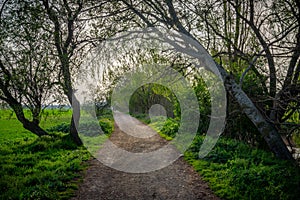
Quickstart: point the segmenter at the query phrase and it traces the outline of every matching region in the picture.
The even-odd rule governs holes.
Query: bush
[[[133,114],[131,113],[132,116],[137,119],[146,124],[152,123],[151,122],[151,121],[149,117],[149,115],[145,114]]]
[[[179,124],[178,121],[172,118],[167,118],[167,119],[164,124],[161,130],[160,129],[160,133],[161,133],[169,137],[173,138],[175,137],[177,133],[179,128]]]
[[[56,132],[69,133],[70,131],[70,123],[64,123],[66,122],[62,123],[58,125],[54,126],[50,128],[46,129],[46,131],[51,132]]]
[[[86,136],[92,137],[97,136],[99,135],[102,129],[102,132],[103,130],[104,134],[109,135],[113,132],[114,128],[114,122],[110,117],[108,118],[101,117],[99,120],[99,124],[95,122],[88,122],[80,123],[78,128],[80,133]],[[69,133],[70,128],[70,124],[68,123],[62,123],[60,124],[47,129],[47,131],[52,133],[55,134],[56,132]],[[100,131],[100,126],[101,128],[101,130]]]
[[[99,123],[103,132],[107,135],[109,136],[114,130],[114,121],[108,118],[101,118],[99,121]]]
[[[101,135],[101,130],[99,126],[99,123],[95,122],[87,122],[83,123],[80,123],[79,125],[79,129],[78,131],[85,136],[94,137],[99,135],[100,133]]]

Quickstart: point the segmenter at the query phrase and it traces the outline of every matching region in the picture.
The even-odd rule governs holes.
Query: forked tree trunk
[[[40,127],[38,123],[34,121],[30,121],[27,119],[25,117],[23,110],[22,105],[16,101],[15,101],[12,99],[9,101],[8,102],[10,106],[14,111],[16,114],[17,118],[22,124],[24,128],[35,134],[40,137],[41,136],[45,135],[49,135],[45,130]]]
[[[70,135],[73,140],[78,146],[83,144],[79,136],[75,125],[79,123],[80,113],[80,104],[78,100],[73,95],[73,91],[71,74],[70,69],[70,57],[72,57],[74,51],[75,45],[72,43],[74,35],[73,36],[74,30],[74,23],[80,12],[82,8],[82,4],[80,4],[76,11],[71,11],[73,10],[67,8],[67,17],[68,15],[67,22],[68,26],[67,27],[67,31],[66,35],[61,34],[64,32],[61,29],[62,25],[60,19],[59,14],[53,7],[49,5],[49,0],[43,0],[43,4],[51,21],[53,22],[54,27],[54,31],[53,33],[55,46],[58,53],[58,56],[60,60],[62,73],[63,77],[63,84],[64,92],[68,98],[69,103],[72,105],[73,111],[70,128]],[[69,7],[68,2],[63,6]],[[63,37],[66,40],[62,40]]]
[[[28,120],[26,120],[22,122],[24,128],[30,131],[38,136],[49,135],[47,132],[38,125]]]

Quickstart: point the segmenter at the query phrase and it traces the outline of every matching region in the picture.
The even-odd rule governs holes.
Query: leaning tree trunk
[[[48,135],[48,133],[39,126],[39,121],[35,120],[31,121],[26,118],[24,114],[22,104],[15,99],[10,93],[7,88],[7,84],[6,86],[0,79],[0,88],[3,93],[4,93],[5,96],[6,97],[1,99],[3,100],[9,104],[9,105],[14,111],[17,117],[17,118],[22,124],[24,128],[30,131],[38,136]]]
[[[31,121],[27,119],[26,118],[23,111],[22,105],[16,101],[13,100],[15,99],[10,99],[8,102],[10,106],[14,111],[16,114],[17,118],[22,124],[24,128],[35,134],[40,137],[41,136],[46,135],[50,135],[43,129],[42,129],[36,121]]]
[[[47,132],[38,125],[37,124],[26,119],[23,122],[22,120],[23,127],[26,129],[39,136],[48,135],[50,135]]]
[[[261,134],[271,150],[276,156],[276,157],[287,160],[294,160],[291,154],[287,148],[280,135],[274,126],[268,122],[258,109],[256,107],[250,99],[235,81],[231,76],[229,76],[225,69],[217,64],[218,69],[220,73],[223,78],[226,90],[235,98],[242,110],[253,123]]]
[[[235,81],[226,71],[224,68],[216,63],[217,68],[224,82],[226,90],[234,97],[241,108],[243,113],[245,113],[247,117],[251,120],[265,140],[272,152],[279,158],[287,160],[294,160],[292,155],[287,148],[281,137],[275,127],[270,124],[256,107],[250,99]],[[174,8],[170,2],[172,1],[168,1],[171,15],[173,16],[177,27],[180,32],[190,37],[202,46],[200,42],[187,31],[179,21],[176,15]]]

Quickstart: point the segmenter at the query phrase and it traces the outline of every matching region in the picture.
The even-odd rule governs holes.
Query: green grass
[[[16,120],[15,115],[8,110],[0,110],[0,199],[67,199],[72,196],[77,187],[81,177],[79,172],[87,166],[83,163],[90,158],[90,154],[86,149],[77,147],[67,135],[69,122],[71,115],[70,111],[47,110],[48,114],[47,117],[42,118],[41,126],[51,132],[53,136],[46,136],[39,138],[23,128],[21,124]],[[218,196],[224,199],[299,199],[300,193],[300,172],[299,167],[295,167],[288,162],[277,159],[269,152],[253,148],[241,142],[224,138],[221,138],[211,152],[203,159],[198,159],[198,152],[204,138],[203,136],[197,136],[193,143],[185,154],[185,158],[203,177]],[[113,129],[113,120],[111,115],[103,115],[99,120],[103,131],[109,136]],[[167,126],[159,124],[153,124],[153,126],[159,129],[162,136],[172,138],[177,125]],[[101,143],[105,141],[102,137],[87,137],[86,143],[92,143],[90,151],[93,151],[93,145]],[[174,121],[167,120],[168,125]],[[106,138],[105,134],[101,135]]]
[[[211,152],[203,159],[198,159],[198,154],[199,148],[203,141],[204,137],[198,135],[189,149],[185,154],[185,159],[203,176],[204,180],[208,182],[213,191],[220,197],[224,199],[264,199],[268,200],[273,199],[299,199],[300,195],[300,169],[289,162],[277,159],[269,152],[254,148],[240,142],[226,138],[221,138]]]
[[[16,119],[14,115],[7,110],[0,110],[0,188],[0,199],[67,199],[72,196],[77,187],[81,177],[79,172],[87,166],[83,161],[90,159],[90,153],[83,147],[78,148],[71,140],[68,135],[61,132],[55,132],[50,136],[44,136],[39,138],[23,128],[21,124]],[[49,129],[52,127],[62,123],[67,123],[70,119],[71,111],[61,112],[53,110],[48,110],[49,114],[46,120],[44,118],[41,124],[43,128]]]
[[[178,119],[168,118],[164,120],[164,118],[160,116],[154,117],[153,121],[151,122],[150,118],[145,114],[130,114],[134,117],[140,121],[146,124],[147,124],[153,129],[163,138],[169,141],[173,140],[174,137],[178,130],[179,126],[179,121]]]
[[[194,139],[192,144],[184,154],[184,158],[192,165],[197,172],[199,172],[215,193],[217,195],[223,199],[263,199],[267,200],[276,199],[299,199],[300,195],[300,168],[289,162],[277,159],[272,153],[252,147],[239,141],[226,138],[220,138],[211,152],[203,159],[198,158],[199,149],[205,137],[197,135]],[[173,119],[167,119],[163,125],[161,122],[153,123],[152,125],[162,137],[172,141],[178,129],[178,122]],[[137,117],[145,123],[149,123],[143,115]]]
[[[97,153],[102,146],[102,145],[109,137],[114,130],[114,122],[112,118],[108,118],[107,116],[103,116],[99,118],[99,124],[95,124],[94,126],[97,126],[99,127],[100,124],[101,130],[102,130],[104,134],[103,134],[98,135],[99,129],[97,128],[95,129],[97,133],[97,134],[91,135],[81,134],[81,136],[80,136],[88,150],[94,155]],[[93,129],[89,131],[84,131],[87,133],[91,132],[92,133],[94,132]],[[88,126],[89,128],[93,126]]]
[[[67,110],[49,109],[45,109],[43,112],[41,121],[40,126],[45,129],[52,128],[50,127],[56,126],[62,123],[70,123],[72,114],[72,110]]]
[[[114,121],[112,117],[113,116],[111,116],[104,115],[99,117],[98,122],[100,123],[92,122],[94,121],[89,121],[81,122],[79,125],[79,135],[88,151],[92,153],[92,155],[96,155],[95,154],[102,146],[102,145],[108,138],[114,130]],[[64,122],[63,123],[53,126],[47,129],[45,129],[49,132],[57,132],[68,133],[69,129],[70,123]],[[102,130],[103,134],[99,134]]]
[[[93,155],[98,152],[102,145],[109,137],[114,130],[114,121],[112,116],[110,115],[101,115],[98,120],[99,124],[95,124],[93,125],[99,127],[100,124],[101,130],[102,130],[104,134],[85,135],[81,135],[81,137],[84,143],[87,148],[92,154]],[[86,133],[90,133],[89,132],[93,133],[93,130],[93,129],[89,131],[86,131]],[[90,128],[94,126],[88,125],[90,126],[87,126]],[[95,130],[99,130],[97,127]],[[100,131],[96,131],[97,133]]]

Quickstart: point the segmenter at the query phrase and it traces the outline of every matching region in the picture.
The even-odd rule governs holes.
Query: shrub
[[[112,120],[108,118],[101,118],[99,121],[99,123],[103,132],[107,135],[109,135],[113,132],[114,128],[114,124],[113,120]]]
[[[91,121],[93,122],[88,122],[80,123],[78,128],[80,129],[78,131],[85,136],[94,137],[99,135],[100,133],[101,135],[101,130],[99,126],[99,123],[95,122]]]
[[[99,135],[102,129],[102,131],[107,135],[109,135],[113,132],[114,128],[114,122],[110,117],[108,118],[101,117],[99,120],[99,124],[95,122],[86,122],[80,123],[78,128],[80,133],[86,136],[92,137],[97,136]],[[57,132],[68,133],[69,133],[70,128],[70,124],[68,123],[62,123],[60,124],[47,129],[47,131],[53,133],[53,134]],[[101,130],[100,131],[100,126],[101,128]]]
[[[62,123],[58,125],[54,126],[50,128],[46,129],[46,131],[51,132],[56,132],[69,133],[70,131],[70,123],[64,123],[66,122]]]
[[[174,138],[174,136],[175,138],[177,131],[178,133],[179,125],[178,121],[172,118],[167,118],[167,119],[164,124],[161,130],[159,131],[163,134],[169,137]]]

